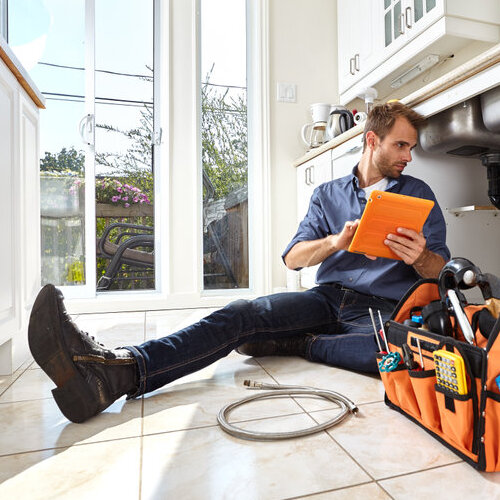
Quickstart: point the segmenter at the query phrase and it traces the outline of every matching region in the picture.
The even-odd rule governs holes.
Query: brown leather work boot
[[[306,357],[308,335],[302,335],[293,337],[280,339],[276,339],[256,342],[249,342],[241,345],[234,350],[240,354],[256,357],[271,356],[295,356]]]
[[[126,393],[132,395],[137,391],[138,382],[136,360],[128,349],[107,349],[77,327],[66,312],[61,291],[49,284],[43,287],[36,299],[31,313],[28,332],[29,347],[34,358],[38,364],[57,386],[52,392],[55,400],[64,416],[73,422],[80,423],[102,411]]]

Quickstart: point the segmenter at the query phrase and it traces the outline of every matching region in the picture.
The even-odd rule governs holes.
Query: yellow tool
[[[436,381],[437,385],[454,393],[459,395],[463,395],[467,394],[467,384],[465,374],[464,360],[460,355],[441,349],[433,352],[433,354],[436,372]]]

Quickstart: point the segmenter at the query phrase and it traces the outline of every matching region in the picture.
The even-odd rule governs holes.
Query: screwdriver
[[[376,340],[379,350],[379,352],[382,352],[382,347],[380,342],[378,333],[374,317],[373,312],[371,306],[369,309],[369,312],[371,319],[375,335]]]

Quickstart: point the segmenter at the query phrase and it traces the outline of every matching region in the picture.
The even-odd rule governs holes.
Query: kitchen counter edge
[[[18,81],[21,86],[26,92],[38,108],[45,109],[45,100],[43,96],[29,76],[26,70],[17,58],[9,46],[6,40],[0,35],[0,58],[6,65]]]

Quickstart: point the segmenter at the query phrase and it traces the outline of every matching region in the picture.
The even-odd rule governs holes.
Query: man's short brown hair
[[[363,151],[366,147],[366,135],[368,131],[373,131],[382,141],[392,128],[397,118],[402,117],[408,120],[411,125],[417,130],[425,121],[424,117],[409,107],[397,101],[377,105],[373,107],[368,116],[365,124],[363,138]]]

